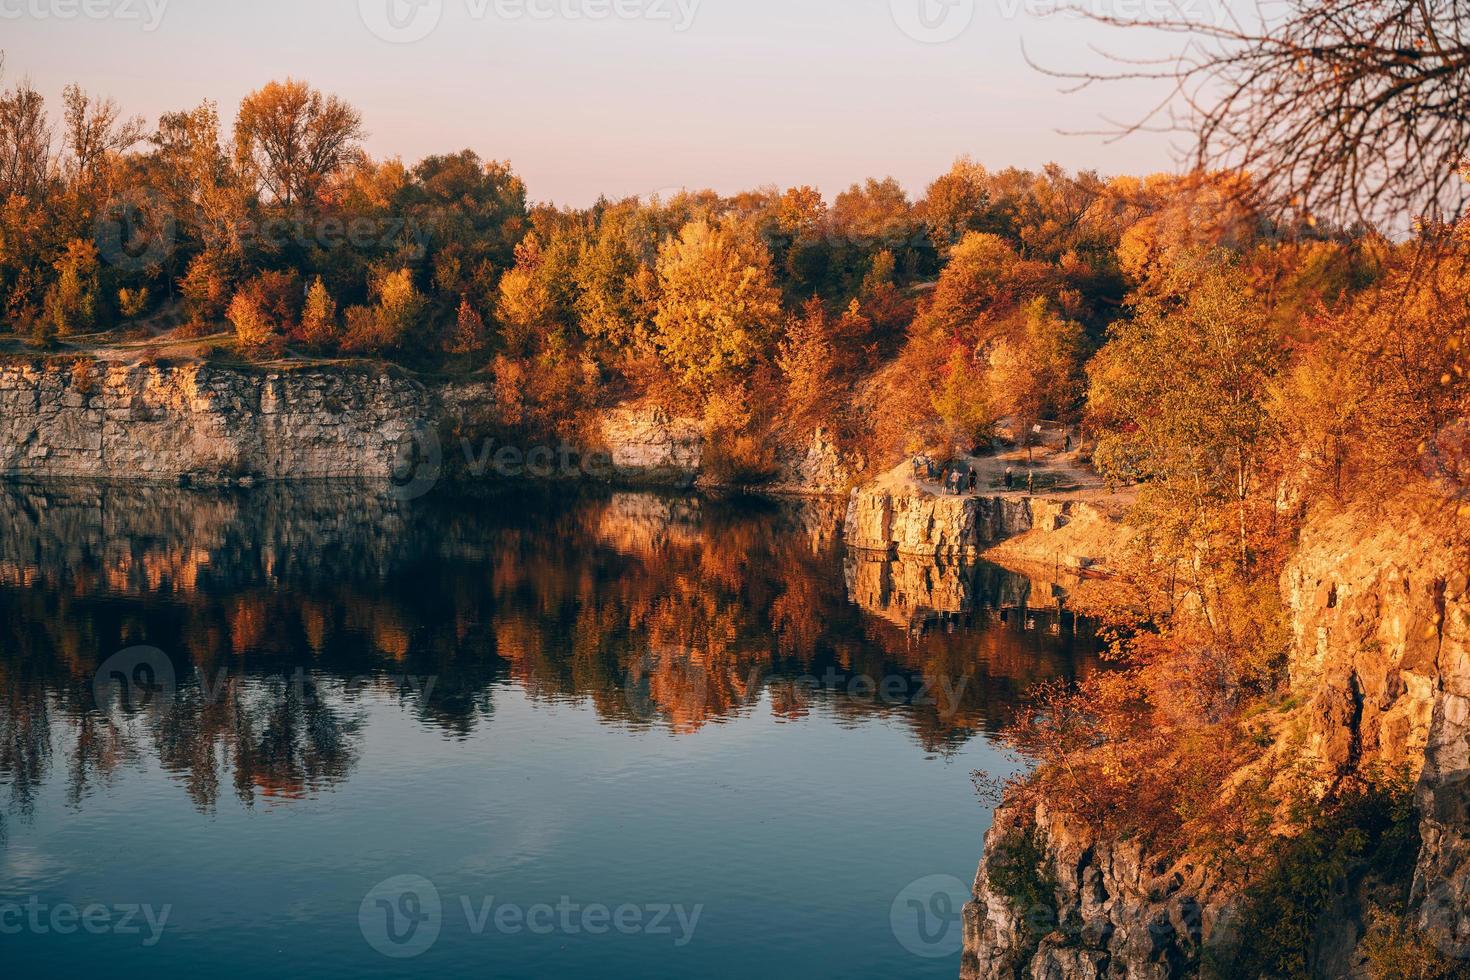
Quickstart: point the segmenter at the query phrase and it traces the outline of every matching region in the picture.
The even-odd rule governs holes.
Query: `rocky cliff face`
[[[459,450],[478,454],[477,433],[495,429],[496,403],[492,386],[484,382],[430,386],[374,369],[258,372],[201,363],[176,366],[38,362],[0,364],[0,476],[35,478],[74,477],[211,485],[253,479],[276,480],[332,478],[382,480],[391,477],[414,432],[426,428],[456,436],[440,446],[446,474],[460,470]],[[706,473],[706,443],[698,423],[650,406],[625,406],[598,417],[588,451],[604,450],[612,457],[612,472],[588,468],[587,475],[638,485],[694,486]],[[769,490],[821,494],[845,491],[855,466],[818,432],[809,447],[781,449],[779,475]]]
[[[652,405],[627,405],[602,413],[596,427],[602,445],[611,457],[615,480],[641,485],[696,486],[718,487],[707,474],[709,448],[698,420],[676,417],[666,410]],[[855,483],[863,461],[846,455],[820,428],[811,434],[811,441],[798,445],[783,445],[775,447],[776,474],[770,482],[752,488],[772,493],[819,496],[844,494]]]
[[[777,451],[778,477],[768,489],[774,492],[807,495],[839,496],[848,493],[858,480],[864,465],[863,459],[845,454],[823,429],[817,428],[808,444],[781,448]]]
[[[217,479],[254,476],[269,479],[341,477],[385,478],[391,474],[398,443],[411,428],[434,418],[434,401],[421,385],[386,375],[318,372],[256,374],[201,365],[170,367],[97,364],[79,367],[0,365],[0,474],[31,477],[89,477],[130,480]]]
[[[1464,563],[1463,542],[1446,540],[1444,515],[1402,510],[1375,518],[1349,513],[1309,528],[1296,561],[1285,577],[1284,592],[1293,614],[1295,640],[1291,665],[1293,690],[1304,702],[1311,750],[1332,772],[1343,773],[1373,765],[1419,774],[1416,796],[1422,846],[1417,862],[1410,912],[1443,953],[1470,970],[1470,569]]]
[[[700,475],[704,460],[705,444],[698,422],[674,417],[661,408],[629,406],[608,411],[600,418],[600,436],[611,456],[616,478],[628,482],[692,486]]]
[[[1289,659],[1293,700],[1300,704],[1283,731],[1305,734],[1306,751],[1332,775],[1360,771],[1376,763],[1419,777],[1416,799],[1422,840],[1409,908],[1410,918],[1442,954],[1465,968],[1470,962],[1470,591],[1461,551],[1443,538],[1443,525],[1406,510],[1387,517],[1352,512],[1310,523],[1281,584],[1295,634]],[[1188,866],[1155,864],[1133,842],[1104,840],[1048,811],[1001,807],[988,835],[972,901],[965,914],[964,978],[1179,978],[1197,975],[1202,953],[1224,930],[1233,899]],[[993,886],[992,878],[1009,866],[1016,843],[1029,827],[1056,880],[1042,909],[1022,909]],[[1366,925],[1347,912],[1322,941],[1335,948],[1321,951],[1340,976],[1367,977],[1358,945]]]
[[[856,489],[850,497],[846,525],[846,540],[851,548],[927,558],[972,558],[994,543],[1030,530],[1041,520],[1050,520],[1058,508],[1040,499],[1015,496],[937,496],[910,488],[890,489],[880,485]]]
[[[1097,838],[1086,825],[1041,807],[1032,812],[1002,806],[986,836],[986,850],[974,886],[975,899],[963,909],[964,945],[961,980],[1101,980],[1105,978],[1164,980],[1197,976],[1204,944],[1218,923],[1223,903],[1208,881],[1188,868],[1151,862],[1137,842]],[[993,885],[992,874],[1013,862],[1010,850],[1030,832],[1047,861],[1052,879],[1045,901],[1023,908]]]

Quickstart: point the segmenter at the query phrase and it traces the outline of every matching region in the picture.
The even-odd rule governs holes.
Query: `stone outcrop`
[[[772,492],[805,495],[837,496],[847,494],[857,482],[865,464],[862,458],[845,454],[824,429],[818,428],[812,433],[811,442],[803,446],[778,448],[777,454],[778,476],[771,486],[763,488]]]
[[[390,370],[365,367],[264,371],[202,363],[175,365],[42,361],[0,363],[0,477],[85,478],[212,485],[261,480],[392,478],[402,462],[422,462],[425,451],[434,451],[443,477],[484,476],[493,443],[480,437],[497,429],[497,398],[490,382],[465,382],[429,386]],[[699,423],[653,406],[631,404],[598,415],[581,451],[585,466],[560,473],[640,486],[690,487],[707,483],[707,446]],[[778,474],[765,491],[820,495],[845,492],[859,467],[818,430],[807,446],[777,448]],[[440,443],[424,444],[430,431]]]
[[[721,483],[709,475],[709,446],[698,420],[678,417],[657,406],[629,404],[603,412],[597,420],[595,438],[611,458],[614,481],[630,484],[662,486],[723,488]],[[857,480],[864,462],[843,452],[820,427],[806,441],[793,445],[779,444],[774,447],[775,474],[766,482],[747,488],[769,493],[808,496],[844,495]]]
[[[1196,975],[1205,936],[1215,924],[1207,885],[1179,869],[1151,866],[1136,842],[1100,840],[1074,821],[1041,808],[1035,814],[1001,808],[987,837],[987,854],[975,882],[976,900],[964,908],[965,939],[961,978],[1033,978],[1037,980],[1097,980],[1116,977],[1134,980],[1159,980]],[[990,881],[991,869],[1007,862],[1004,848],[1032,827],[1048,855],[1055,886],[1051,901],[1032,908],[1017,908],[1012,900],[997,893]]]
[[[628,406],[604,412],[599,421],[600,438],[611,457],[615,478],[625,482],[691,487],[701,474],[705,451],[704,437],[697,421],[674,417],[660,407]]]
[[[1310,522],[1282,580],[1282,596],[1291,619],[1290,681],[1294,709],[1281,726],[1283,740],[1303,737],[1305,750],[1330,779],[1377,765],[1419,777],[1415,796],[1421,840],[1408,911],[1410,919],[1442,955],[1462,966],[1470,962],[1470,568],[1463,567],[1464,550],[1443,537],[1443,523],[1406,506],[1389,516],[1351,512]],[[1233,898],[1187,865],[1152,864],[1134,842],[1100,839],[1087,827],[1045,810],[1002,806],[986,836],[985,853],[964,918],[966,938],[962,975],[966,979],[1095,977],[1178,978],[1197,976],[1202,955],[1213,943],[1228,939]],[[1029,828],[1056,878],[1046,909],[1020,909],[991,885],[992,872],[1007,865],[1009,848]],[[1335,916],[1328,935],[1319,937],[1317,955],[1339,976],[1366,977],[1358,945],[1366,926],[1356,908]]]
[[[927,558],[973,558],[997,541],[1029,531],[1035,524],[1045,502],[1016,496],[936,496],[917,489],[892,489],[878,486],[855,489],[850,497],[846,525],[846,541],[851,548]]]
[[[34,477],[82,477],[150,481],[193,477],[205,482],[238,479],[386,478],[391,474],[400,442],[411,429],[436,419],[435,401],[421,385],[387,374],[318,371],[257,374],[205,365],[165,366],[96,364],[77,366],[0,364],[0,475]]]
[[[1102,839],[1077,820],[1039,807],[1033,812],[1002,806],[986,838],[986,852],[974,885],[975,899],[963,909],[964,947],[961,970],[963,980],[1030,978],[1037,980],[1124,978],[1131,980],[1173,980],[1197,976],[1205,943],[1218,924],[1222,903],[1208,881],[1188,868],[1152,863],[1136,841]],[[1047,902],[1032,908],[1020,908],[992,885],[991,872],[1008,861],[1006,849],[1028,832],[1034,834],[1047,859],[1054,886]]]
[[[1419,812],[1421,843],[1410,904],[1417,923],[1451,959],[1470,964],[1470,571],[1461,542],[1445,541],[1443,518],[1406,510],[1374,518],[1350,513],[1308,528],[1299,553],[1285,577],[1284,595],[1293,614],[1292,688],[1304,707],[1310,750],[1330,772],[1343,774],[1377,764],[1389,770],[1419,774],[1415,803]]]

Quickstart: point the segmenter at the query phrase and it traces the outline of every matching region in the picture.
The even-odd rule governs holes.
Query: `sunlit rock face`
[[[493,385],[481,381],[428,385],[385,371],[324,369],[264,372],[206,364],[166,365],[37,362],[0,365],[0,475],[31,478],[76,477],[215,485],[252,480],[331,479],[388,480],[403,463],[433,462],[444,477],[460,477],[493,444],[476,437],[503,428]],[[706,481],[707,446],[700,424],[654,406],[624,406],[598,415],[582,450],[587,460],[606,452],[612,466],[585,469],[586,476],[633,485],[687,487]],[[845,493],[859,467],[818,430],[807,443],[776,447],[777,474],[766,489],[803,494]]]
[[[799,494],[842,495],[847,493],[858,480],[864,464],[863,458],[844,453],[823,428],[814,430],[810,443],[790,447],[781,447],[777,453],[779,475],[770,490]]]
[[[1470,960],[1470,569],[1464,566],[1462,542],[1446,539],[1444,515],[1427,500],[1371,514],[1359,511],[1316,517],[1304,530],[1298,551],[1283,573],[1281,591],[1292,629],[1290,660],[1291,703],[1298,705],[1282,727],[1282,739],[1298,739],[1327,782],[1376,769],[1419,777],[1415,796],[1421,840],[1407,914],[1440,953],[1459,965]],[[975,883],[975,899],[965,910],[966,943],[962,974],[968,980],[1018,977],[1103,977],[1181,978],[1195,975],[1214,942],[1230,939],[1227,925],[1237,899],[1188,866],[1153,862],[1132,842],[1107,839],[1045,808],[1000,808]],[[991,887],[991,871],[1006,860],[1004,842],[1022,827],[1034,827],[1056,876],[1055,909],[1045,912],[1051,925],[1038,929],[1027,923],[1028,912]],[[1358,976],[1367,921],[1350,902],[1334,913],[1314,952],[1331,976]],[[1069,930],[1050,933],[1057,923],[1071,921]]]
[[[705,442],[698,423],[688,419],[675,418],[663,409],[651,407],[625,407],[605,412],[600,421],[600,435],[611,457],[616,477],[622,480],[690,487],[699,477],[704,458]]]
[[[1377,765],[1389,771],[1420,774],[1416,796],[1422,840],[1410,906],[1420,925],[1455,960],[1470,959],[1470,568],[1442,536],[1441,525],[1411,511],[1376,517],[1350,512],[1308,527],[1299,554],[1284,576],[1284,595],[1293,614],[1292,688],[1305,707],[1309,747],[1330,772],[1343,774]]]
[[[421,385],[388,375],[320,372],[258,374],[203,365],[163,366],[98,364],[83,367],[15,365],[0,366],[0,473],[23,476],[163,480],[192,475],[201,479],[262,478],[389,477],[401,439],[433,416],[433,401]]]
[[[941,558],[974,557],[991,544],[1033,528],[1032,501],[1024,498],[953,496],[938,496],[913,490],[890,490],[882,488],[859,488],[850,497],[845,534],[850,547],[874,551],[895,551],[901,555]]]
[[[709,473],[709,449],[699,420],[678,417],[654,405],[626,405],[601,413],[595,427],[605,452],[611,457],[613,477],[620,482],[645,486],[716,487],[721,483]],[[863,467],[863,459],[845,453],[822,428],[817,428],[806,438],[787,437],[771,447],[774,472],[769,480],[753,488],[773,493],[816,496],[845,494],[857,481]]]

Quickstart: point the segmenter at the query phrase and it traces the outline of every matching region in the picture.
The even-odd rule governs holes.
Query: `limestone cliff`
[[[1421,843],[1408,916],[1445,958],[1470,967],[1470,592],[1462,550],[1443,537],[1442,523],[1406,507],[1389,517],[1355,511],[1310,521],[1281,583],[1294,637],[1290,652],[1291,713],[1282,730],[1304,735],[1306,752],[1332,777],[1378,764],[1419,777],[1416,795]],[[1134,842],[1099,839],[1089,829],[1045,810],[1002,806],[988,835],[972,902],[966,909],[963,978],[1178,978],[1198,976],[1204,951],[1225,936],[1234,898],[1190,865],[1153,862]],[[1011,864],[1016,843],[1028,827],[1051,874],[1042,908],[1023,909],[991,884]],[[1332,976],[1368,977],[1359,942],[1365,929],[1360,910],[1346,907],[1319,942],[1319,961],[1332,963]]]
[[[936,496],[917,489],[890,489],[880,485],[855,489],[850,498],[846,526],[846,540],[851,548],[930,558],[960,558],[977,556],[986,546],[1032,529],[1034,519],[1031,501],[1023,497]]]
[[[851,492],[846,523],[846,539],[852,548],[926,558],[961,558],[982,555],[1006,565],[1061,567],[1076,571],[1103,566],[1126,547],[1126,533],[1117,516],[1101,503],[1079,495],[1048,497],[1015,493],[985,496],[936,495],[907,482],[895,484],[890,477]]]
[[[675,416],[663,408],[649,404],[628,404],[602,412],[594,428],[602,448],[611,456],[614,480],[631,484],[721,488],[720,482],[710,476],[710,449],[699,420]],[[747,488],[771,493],[820,496],[844,494],[856,482],[863,460],[847,455],[819,428],[788,444],[779,441],[772,449],[775,473],[769,481]]]
[[[600,437],[611,458],[616,480],[645,484],[662,484],[687,487],[693,485],[701,473],[705,450],[704,438],[697,422],[673,416],[665,410],[651,406],[623,406],[603,413],[599,420]]]
[[[490,445],[482,436],[499,429],[495,393],[490,382],[425,384],[393,371],[367,366],[266,371],[204,363],[174,365],[34,360],[0,364],[0,476],[34,478],[54,477],[215,484],[243,481],[337,478],[383,480],[392,476],[413,434],[428,430],[438,434],[443,476],[484,472],[474,464]],[[707,484],[707,446],[700,425],[652,405],[630,405],[608,410],[594,419],[582,450],[583,461],[611,457],[611,471],[600,462],[564,473],[630,484],[687,487]],[[777,474],[765,489],[784,493],[828,494],[845,492],[861,462],[848,459],[818,430],[807,444],[776,447]],[[497,446],[528,452],[533,447]]]
[[[314,371],[259,374],[198,364],[179,366],[97,364],[71,368],[42,364],[0,364],[0,474],[31,477],[87,477],[132,480],[169,480],[191,476],[212,481],[222,478],[255,477],[270,479],[341,477],[385,478],[391,473],[399,441],[412,427],[434,419],[434,401],[421,385],[388,374]]]

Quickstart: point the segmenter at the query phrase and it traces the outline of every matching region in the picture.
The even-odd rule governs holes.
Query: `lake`
[[[943,565],[844,552],[840,503],[535,490],[437,492],[410,504],[351,485],[283,486],[205,494],[180,489],[70,484],[0,486],[0,945],[9,976],[389,977],[426,972],[493,977],[956,977],[960,913],[990,818],[971,773],[1011,774],[1019,764],[994,739],[1033,684],[1097,670],[1094,637],[1046,589],[989,565]]]

